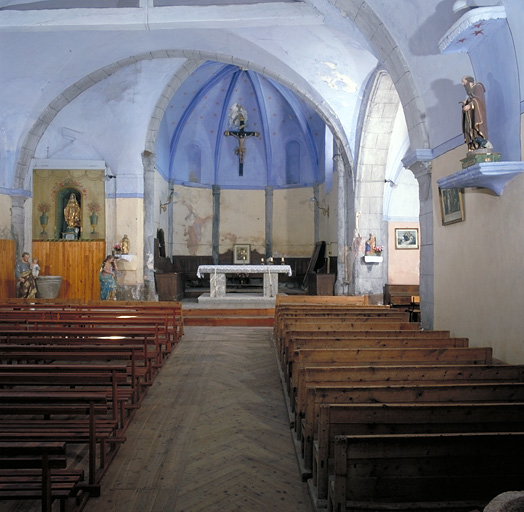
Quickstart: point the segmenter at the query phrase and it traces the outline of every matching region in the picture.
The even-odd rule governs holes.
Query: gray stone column
[[[313,207],[314,219],[314,240],[315,244],[320,241],[319,228],[319,224],[320,220],[318,204],[319,204],[319,187],[318,182],[315,182],[313,186],[313,193],[314,203]]]
[[[219,265],[219,246],[220,224],[220,205],[221,189],[219,185],[215,185],[212,187],[213,201],[213,209],[212,232],[212,249],[213,265]]]
[[[420,230],[420,286],[421,308],[421,323],[423,328],[432,330],[434,322],[434,255],[433,232],[433,208],[431,178],[431,150],[418,150],[413,154],[403,160],[403,164],[413,172],[419,184],[419,192],[420,210],[419,214]]]
[[[143,271],[144,277],[144,299],[150,301],[154,301],[158,300],[155,288],[154,263],[154,239],[156,235],[154,205],[156,204],[154,200],[156,154],[146,150],[142,154],[142,161],[144,169],[144,245],[143,249],[144,263]]]
[[[24,250],[30,251],[30,248],[25,248],[25,203],[28,197],[11,195],[11,229],[13,238],[15,242],[15,247],[16,259],[19,259]],[[14,269],[15,262],[12,263]]]
[[[348,182],[350,173],[345,169],[343,158],[338,150],[334,158],[334,170],[338,176],[337,220],[337,278],[335,284],[335,295],[349,295],[350,278],[349,265],[350,246],[348,244],[348,214],[347,207],[349,184]]]
[[[265,189],[265,254],[266,262],[269,257],[273,256],[272,232],[273,224],[273,194],[274,188],[270,186],[266,186]]]

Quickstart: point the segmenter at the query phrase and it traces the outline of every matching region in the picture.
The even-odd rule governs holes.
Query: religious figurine
[[[125,255],[129,254],[129,239],[125,233],[121,241],[121,253]]]
[[[66,222],[69,229],[79,228],[80,224],[80,208],[78,202],[74,193],[71,193],[67,204],[64,210],[64,217]]]
[[[465,101],[461,102],[462,108],[462,127],[465,141],[470,151],[486,148],[488,141],[488,129],[486,112],[485,93],[485,88],[483,84],[479,82],[475,82],[474,78],[470,76],[463,76],[462,83],[467,93],[467,97]]]
[[[366,241],[365,246],[365,255],[375,255],[376,237],[372,234],[370,234],[370,238]]]

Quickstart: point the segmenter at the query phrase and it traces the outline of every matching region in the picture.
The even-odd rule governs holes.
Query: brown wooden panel
[[[16,296],[16,286],[14,274],[14,268],[16,263],[15,246],[14,240],[0,240],[0,259],[3,263],[0,267],[0,298],[12,298]]]
[[[33,252],[32,257],[38,257],[42,275],[62,275],[62,284],[58,298],[93,300],[100,299],[100,290],[98,274],[102,262],[105,257],[105,241],[63,241],[59,242],[49,241],[33,241]]]

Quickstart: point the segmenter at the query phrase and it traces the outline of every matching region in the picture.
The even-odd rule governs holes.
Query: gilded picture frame
[[[442,223],[443,225],[447,225],[463,221],[465,220],[464,197],[463,189],[458,188],[444,189],[439,189],[439,199],[441,211]]]
[[[250,265],[250,244],[235,244],[233,248],[233,264]]]

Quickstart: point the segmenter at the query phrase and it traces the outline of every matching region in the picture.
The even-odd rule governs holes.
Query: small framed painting
[[[418,228],[396,228],[395,231],[395,245],[396,249],[419,249],[419,232]]]
[[[235,244],[233,250],[233,257],[234,259],[233,264],[242,264],[246,265],[250,264],[250,244]]]
[[[463,189],[456,188],[448,189],[439,189],[439,195],[442,219],[442,224],[447,225],[465,220],[464,199]]]

